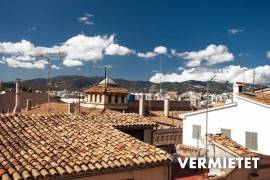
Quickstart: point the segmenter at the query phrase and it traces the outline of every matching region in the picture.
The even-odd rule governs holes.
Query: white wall
[[[246,131],[258,133],[258,152],[265,154],[270,155],[270,127],[269,129],[270,121],[270,106],[260,104],[249,101],[245,98],[235,95],[234,101],[238,104],[225,105],[228,107],[218,108],[215,109],[217,110],[209,111],[208,116],[208,133],[220,133],[220,128],[231,129],[231,138],[241,145],[245,146],[245,133]],[[188,115],[184,116],[183,129],[183,144],[197,147],[199,144],[199,147],[204,148],[205,146],[205,127],[206,113],[201,113],[195,112]],[[201,125],[201,135],[198,141],[192,138],[192,124]]]

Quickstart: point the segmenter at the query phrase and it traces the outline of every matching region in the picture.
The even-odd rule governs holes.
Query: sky
[[[269,1],[233,0],[222,0],[218,1],[208,0],[201,1],[197,0],[127,0],[56,0],[29,0],[25,1],[17,0],[0,0],[0,81],[9,81],[17,78],[28,79],[47,77],[48,71],[48,57],[50,60],[51,76],[68,75],[103,76],[103,66],[108,66],[108,73],[110,77],[132,80],[149,80],[153,82],[179,82],[189,80],[207,80],[214,76],[216,81],[228,81],[233,82],[238,81],[253,82],[253,73],[256,83],[270,83],[270,20]]]

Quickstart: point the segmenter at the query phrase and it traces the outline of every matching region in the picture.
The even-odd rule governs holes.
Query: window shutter
[[[201,133],[201,126],[199,125],[193,125],[192,136],[193,139],[198,139],[200,137]]]
[[[226,136],[230,138],[231,138],[231,129],[229,129],[221,128],[221,133]]]
[[[246,132],[246,147],[252,150],[258,150],[258,134],[254,132]]]

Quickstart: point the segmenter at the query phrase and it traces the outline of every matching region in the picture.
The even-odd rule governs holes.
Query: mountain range
[[[115,82],[120,86],[127,88],[131,92],[149,92],[149,90],[158,92],[160,88],[164,91],[177,91],[180,93],[190,90],[193,90],[197,92],[206,92],[207,86],[207,82],[191,80],[182,82],[165,82],[160,84],[147,81],[137,80],[132,81],[123,79],[114,79]],[[83,90],[90,86],[94,85],[101,81],[105,77],[101,77],[95,76],[91,77],[72,75],[67,76],[59,76],[51,78],[52,86],[52,90],[69,90],[67,91]],[[31,88],[34,90],[46,91],[47,89],[48,80],[45,78],[37,78],[23,81],[22,84],[23,88],[28,89],[26,88]],[[209,91],[213,93],[232,92],[232,84],[227,82],[211,82],[209,86]],[[2,89],[15,88],[15,82],[2,82]],[[255,87],[256,88],[260,87],[257,84]]]

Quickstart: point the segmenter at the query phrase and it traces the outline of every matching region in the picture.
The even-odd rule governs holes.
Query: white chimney
[[[243,93],[243,89],[245,85],[246,84],[242,83],[237,82],[233,84],[233,101],[236,102],[236,95],[240,93]]]
[[[20,112],[20,87],[21,79],[16,79],[16,89],[15,102],[15,106],[13,112],[14,113],[18,112],[19,110]]]
[[[169,117],[169,102],[170,102],[168,98],[165,98],[164,101],[164,116]]]
[[[145,97],[146,96],[142,95],[139,100],[139,114],[140,116],[144,116],[145,114]]]

